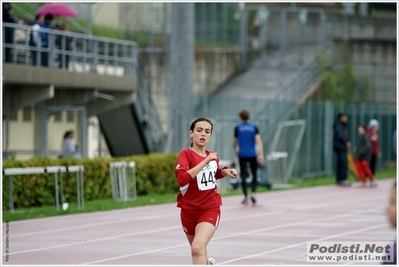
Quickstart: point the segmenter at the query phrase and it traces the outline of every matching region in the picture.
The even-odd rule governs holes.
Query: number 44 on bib
[[[208,164],[198,173],[196,177],[199,190],[203,191],[215,188],[216,184],[216,179],[215,177],[217,169],[217,165],[216,161],[213,160]]]

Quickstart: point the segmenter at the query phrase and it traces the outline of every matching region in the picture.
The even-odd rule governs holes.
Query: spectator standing
[[[244,109],[239,112],[240,123],[236,126],[234,131],[233,148],[239,161],[241,181],[242,188],[244,196],[244,201],[243,199],[242,204],[248,204],[248,196],[246,179],[248,176],[248,163],[251,169],[252,177],[252,189],[251,200],[253,204],[256,204],[256,196],[255,196],[257,184],[257,176],[258,164],[262,164],[264,159],[263,152],[263,144],[259,132],[258,127],[254,124],[249,122],[250,116],[250,112],[246,109]]]
[[[368,128],[368,132],[367,132],[370,137],[371,142],[372,146],[371,157],[370,164],[370,168],[371,172],[375,175],[376,171],[376,167],[378,160],[381,156],[381,154],[379,146],[379,136],[378,132],[379,128],[379,122],[375,119],[371,119],[369,122]]]
[[[39,55],[38,51],[38,47],[41,47],[41,36],[42,34],[40,30],[41,26],[44,22],[44,16],[42,15],[36,15],[36,21],[34,25],[32,27],[30,35],[29,45],[33,47],[35,47],[31,49],[32,61],[32,65],[37,66],[39,61],[38,55]]]
[[[8,23],[15,23],[17,22],[13,14],[13,10],[11,4],[12,3],[4,3],[6,2],[2,3],[3,9],[3,17],[2,21]],[[4,40],[5,44],[12,45],[14,41],[14,35],[15,29],[10,27],[6,27],[5,29],[4,36]],[[12,48],[10,47],[5,47],[5,62],[9,63],[13,63]]]
[[[350,184],[347,180],[348,172],[348,164],[347,157],[348,149],[350,148],[350,144],[347,140],[348,133],[346,127],[348,119],[346,113],[339,113],[337,116],[337,121],[333,127],[333,151],[337,154],[336,177],[336,184],[340,186],[350,186]]]
[[[45,16],[45,20],[43,24],[42,23],[42,28],[47,30],[52,29],[51,26],[52,20],[53,22],[53,17],[50,13]],[[41,65],[47,67],[49,67],[49,51],[43,51],[41,53]],[[50,42],[49,38],[50,34],[47,32],[43,32],[42,35],[42,48],[44,48],[46,50],[49,48],[49,44]]]
[[[362,182],[362,187],[366,186],[366,176],[368,176],[370,180],[370,186],[372,187],[376,186],[375,180],[374,176],[369,167],[369,163],[371,158],[371,143],[369,137],[367,133],[367,127],[364,123],[358,126],[359,140],[358,146],[356,147],[355,158],[356,167],[358,172],[359,178]]]
[[[59,63],[59,68],[68,70],[69,68],[69,62],[70,56],[67,52],[66,54],[65,51],[70,51],[72,50],[72,38],[68,36],[62,35],[58,35],[56,41],[57,48],[61,50],[61,52],[58,57]],[[62,31],[69,31],[67,22],[63,22],[59,25],[58,29]]]
[[[62,152],[61,157],[68,158],[68,157],[72,157],[81,158],[81,155],[79,151],[78,150],[78,146],[74,144],[73,140],[74,136],[74,132],[72,131],[67,131],[64,135],[63,143],[62,148]]]

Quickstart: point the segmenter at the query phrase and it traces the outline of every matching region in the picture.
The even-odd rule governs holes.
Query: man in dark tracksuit
[[[242,189],[245,197],[241,204],[248,204],[248,198],[246,178],[249,176],[247,169],[247,166],[249,163],[252,174],[252,193],[250,197],[253,204],[256,204],[256,199],[255,195],[257,184],[257,176],[258,164],[262,164],[264,159],[263,152],[263,145],[261,137],[259,133],[258,127],[254,124],[249,122],[250,116],[250,112],[246,109],[242,109],[239,114],[240,119],[240,123],[236,126],[234,132],[233,147],[237,156],[239,160],[241,181]]]
[[[333,148],[337,155],[336,178],[336,184],[346,186],[351,184],[347,181],[348,167],[347,156],[347,152],[351,144],[347,140],[347,129],[346,131],[347,117],[345,113],[339,113],[337,117],[338,122],[335,123],[333,129],[334,129],[333,140]]]

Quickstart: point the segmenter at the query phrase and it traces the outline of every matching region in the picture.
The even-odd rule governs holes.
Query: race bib
[[[216,179],[215,177],[217,169],[217,164],[215,160],[213,160],[205,166],[197,175],[196,177],[199,190],[203,191],[215,188],[216,184]]]

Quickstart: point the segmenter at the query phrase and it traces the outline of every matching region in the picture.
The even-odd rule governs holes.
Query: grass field
[[[157,194],[138,196],[136,200],[124,202],[115,202],[112,198],[87,201],[85,200],[84,209],[78,209],[76,203],[69,203],[69,208],[65,211],[61,210],[56,210],[55,206],[33,207],[29,209],[19,209],[12,213],[8,210],[3,210],[2,217],[2,221],[5,222],[53,216],[100,211],[128,208],[141,206],[162,204],[167,203],[172,203],[176,201],[177,191],[176,193],[164,194],[161,195]],[[300,180],[292,180],[288,182],[294,188],[310,187],[315,186],[330,185],[335,183],[335,178],[332,176],[327,176],[325,177],[317,177],[299,181]],[[391,170],[382,170],[377,173],[376,178],[380,179],[396,177],[396,169]],[[242,194],[241,189],[230,189],[221,193],[223,197]],[[260,186],[257,190],[259,193],[280,190],[291,190],[289,189],[273,189],[271,190]],[[349,180],[353,182],[357,181],[353,176],[349,175]]]

